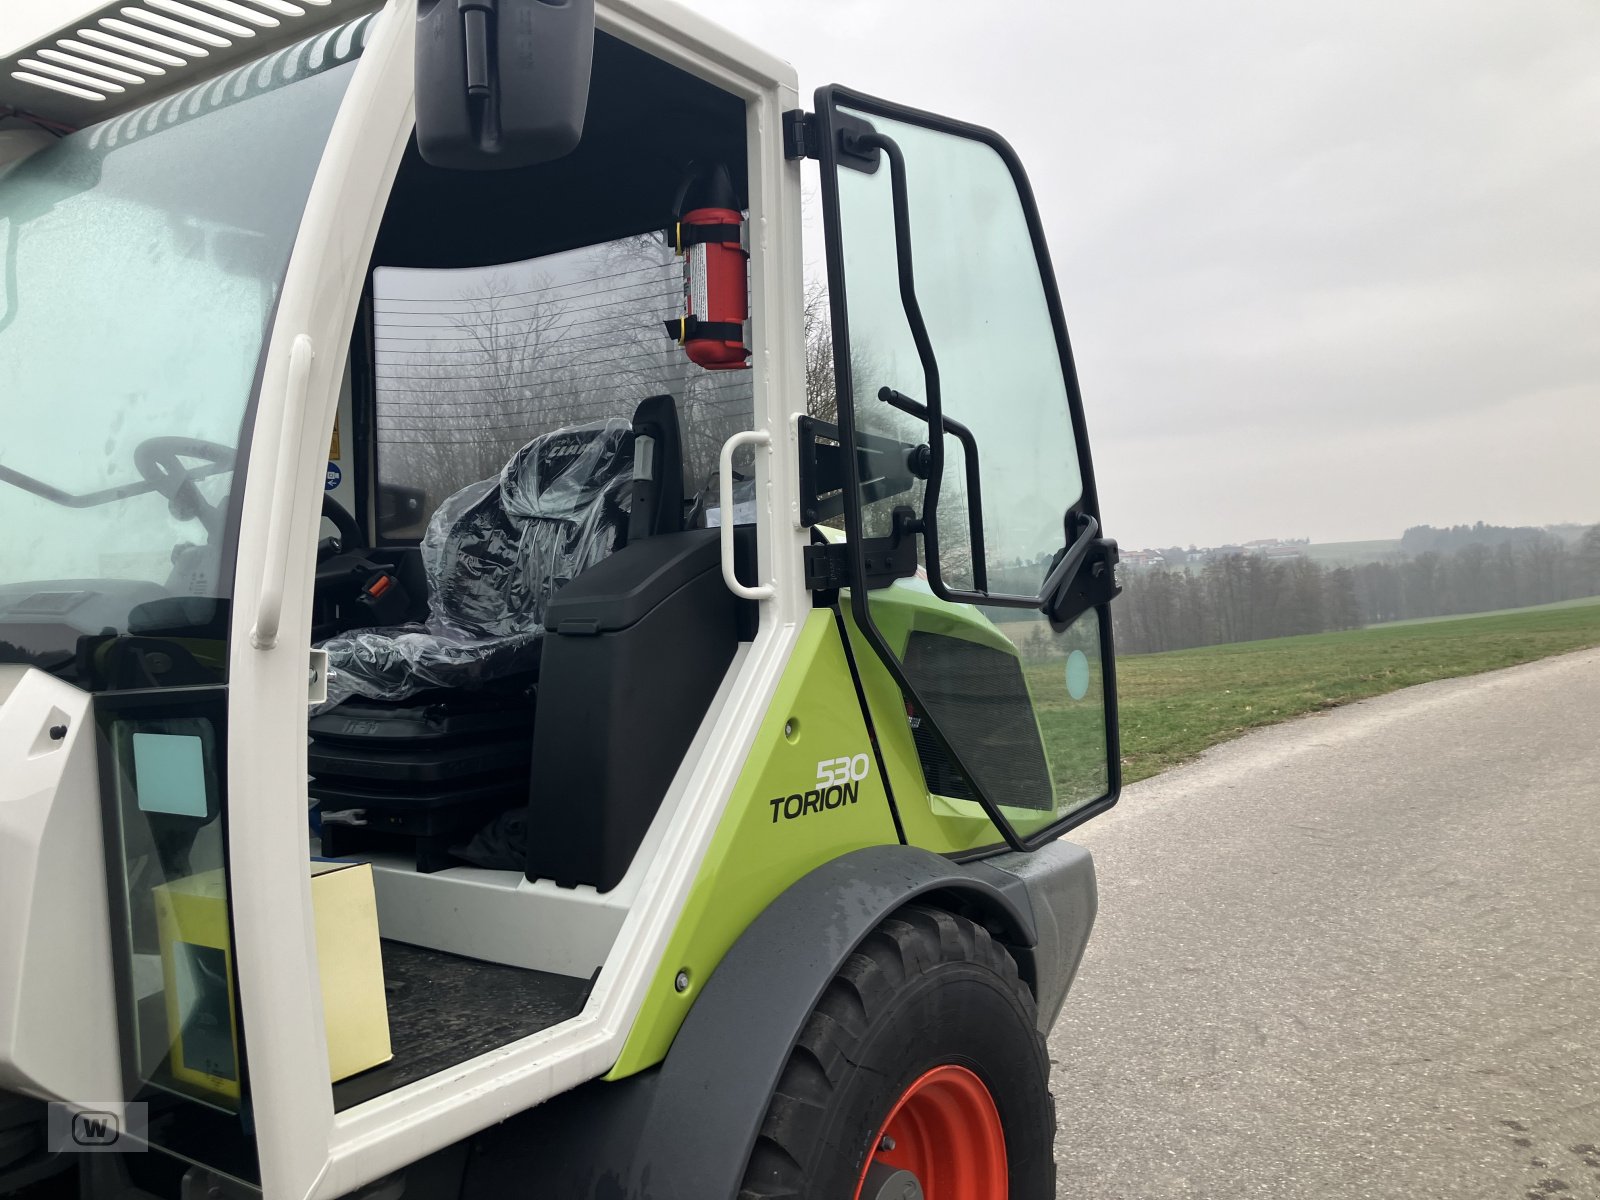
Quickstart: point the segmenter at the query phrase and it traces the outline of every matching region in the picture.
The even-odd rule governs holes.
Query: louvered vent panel
[[[262,55],[377,7],[378,0],[142,0],[138,3],[113,3],[0,64],[0,118],[8,107],[53,122],[77,128],[214,76],[225,68]]]

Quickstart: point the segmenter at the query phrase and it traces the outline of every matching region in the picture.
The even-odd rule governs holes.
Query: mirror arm
[[[969,539],[972,562],[974,590],[984,592],[988,590],[986,555],[983,531],[983,515],[979,457],[976,439],[968,426],[941,413],[940,422],[944,431],[957,437],[963,446],[967,488]],[[934,432],[933,423],[928,407],[886,385],[878,391],[878,398],[903,412],[929,422],[931,436]],[[924,525],[934,518],[925,514]]]

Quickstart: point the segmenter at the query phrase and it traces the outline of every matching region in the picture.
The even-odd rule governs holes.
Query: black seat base
[[[418,872],[430,873],[460,862],[452,852],[503,811],[525,802],[530,774],[534,713],[531,684],[521,689],[497,689],[495,693],[429,692],[398,703],[353,699],[311,720],[308,759],[313,777],[308,790],[321,815],[323,854],[344,858],[377,848],[414,847]]]

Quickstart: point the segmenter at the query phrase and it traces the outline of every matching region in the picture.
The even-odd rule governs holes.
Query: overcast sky
[[[795,63],[805,90],[833,81],[994,127],[1007,135],[1028,166],[1050,236],[1091,424],[1107,528],[1126,545],[1208,543],[1276,535],[1331,540],[1395,536],[1410,523],[1600,521],[1600,6],[1586,0],[1521,4],[1363,0],[1318,5],[1140,0],[976,4],[939,0],[704,0],[697,6]]]
[[[1049,233],[1085,393],[1108,532],[1128,546],[1305,536],[1321,541],[1389,536],[1414,523],[1600,521],[1600,6],[1589,0],[1353,0],[1317,5],[1207,0],[1059,0],[978,5],[944,0],[699,0],[693,5],[796,64],[805,90],[833,81],[1000,129],[1028,164]],[[48,0],[39,11],[88,7]]]

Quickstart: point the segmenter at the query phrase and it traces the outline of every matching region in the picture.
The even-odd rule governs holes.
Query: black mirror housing
[[[556,159],[570,153],[581,139],[588,101],[595,29],[593,0],[419,0],[416,29],[415,70],[416,137],[421,158],[434,167],[465,170],[514,169]]]

